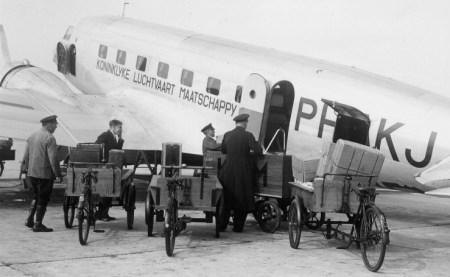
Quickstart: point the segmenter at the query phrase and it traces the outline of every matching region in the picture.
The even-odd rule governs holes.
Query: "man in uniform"
[[[226,159],[222,168],[220,179],[224,189],[224,205],[222,213],[222,231],[225,230],[228,224],[231,210],[234,210],[234,232],[242,232],[246,219],[247,213],[255,209],[253,193],[254,177],[254,166],[250,154],[251,149],[256,154],[262,154],[262,147],[257,143],[252,133],[246,131],[249,115],[247,114],[242,114],[237,116],[233,119],[236,123],[236,127],[234,130],[227,132],[224,136],[221,149],[222,153],[227,155]]]
[[[108,161],[109,153],[110,150],[115,149],[121,150],[125,141],[122,138],[122,122],[118,120],[114,119],[109,122],[109,130],[106,131],[99,135],[95,143],[100,144],[104,144],[105,159]],[[108,197],[101,197],[99,200],[99,219],[106,221],[115,220],[116,218],[109,216],[109,209],[112,203],[112,198]]]
[[[28,217],[25,222],[25,226],[32,228],[34,232],[51,232],[54,230],[46,227],[42,222],[52,191],[55,179],[59,182],[63,181],[57,157],[57,148],[56,141],[53,135],[57,127],[57,115],[52,115],[41,120],[42,128],[38,131],[34,133],[28,138],[24,156],[22,163],[22,170],[27,173],[33,188],[34,193]],[[36,221],[33,220],[36,213]]]
[[[214,140],[215,134],[215,130],[210,122],[209,124],[204,127],[201,131],[206,136],[204,137],[202,146],[203,156],[205,156],[207,151],[215,151],[220,150],[221,145],[217,143],[215,139]]]

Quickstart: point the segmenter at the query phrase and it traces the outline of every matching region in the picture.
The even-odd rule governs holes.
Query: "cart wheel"
[[[148,191],[146,200],[145,205],[145,218],[147,226],[148,235],[149,237],[153,236],[153,230],[155,211],[155,207],[152,196],[150,191]]]
[[[290,246],[295,249],[297,249],[299,245],[303,226],[303,219],[300,206],[300,200],[297,196],[296,198],[292,200],[289,210],[288,216],[289,224],[289,236]]]
[[[325,212],[319,212],[321,213],[311,211],[305,208],[304,210],[305,212],[305,220],[304,224],[310,229],[312,230],[316,230],[320,228],[323,224],[325,219]]]
[[[164,229],[165,235],[165,239],[166,253],[170,258],[171,256],[172,258],[174,249],[177,230],[176,231],[177,219],[177,205],[176,200],[175,200],[170,201],[169,199],[169,209],[168,207],[165,223]]]
[[[127,199],[127,204],[126,202],[127,208],[127,224],[128,230],[132,230],[133,228],[134,219],[134,215],[136,196],[136,189],[133,183],[131,183],[128,190]]]
[[[384,231],[386,224],[386,220],[384,215],[378,207],[374,206],[369,206],[366,210],[366,218],[361,220],[360,237],[360,248],[363,260],[365,265],[368,270],[374,272],[378,271],[381,267],[383,263],[385,255],[386,249],[386,244],[387,238],[384,237],[388,235]]]
[[[81,195],[80,198],[80,203],[78,211],[78,217],[79,237],[79,241],[81,245],[86,245],[89,233],[90,226],[92,222],[91,217],[93,217],[93,208],[92,195],[90,190],[88,190],[84,195],[84,200]]]
[[[222,227],[222,215],[223,203],[224,201],[222,196],[216,205],[215,218],[215,238],[220,238],[220,231]]]
[[[257,220],[262,230],[269,233],[274,233],[279,228],[281,220],[281,213],[280,209],[277,204],[271,201],[266,201],[262,203],[262,205],[258,208],[257,215]]]
[[[64,219],[65,227],[67,228],[71,228],[73,227],[73,223],[75,216],[75,212],[77,201],[77,197],[72,197],[65,195],[64,198],[63,208],[64,214]]]

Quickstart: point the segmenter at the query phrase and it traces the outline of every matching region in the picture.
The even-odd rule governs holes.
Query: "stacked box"
[[[326,142],[323,144],[322,151],[322,155],[319,161],[317,169],[317,176],[323,176],[329,169],[331,162],[331,158],[335,147],[335,143],[330,142]]]
[[[312,181],[317,175],[317,169],[320,159],[316,158],[302,159],[292,156],[292,168],[293,176],[295,181],[304,182]]]
[[[326,173],[337,174],[364,175],[371,176],[369,175],[378,176],[380,173],[384,161],[384,155],[376,149],[352,142],[343,140],[338,140],[335,147],[331,160],[330,165],[326,170]],[[345,176],[329,176],[329,180],[343,180]],[[369,177],[357,177],[356,180],[367,182],[369,181]],[[375,184],[377,180],[377,177],[371,178],[371,185]]]

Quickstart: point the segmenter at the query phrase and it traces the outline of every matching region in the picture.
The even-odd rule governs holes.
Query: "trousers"
[[[54,184],[53,180],[38,178],[32,177],[30,176],[29,178],[33,188],[33,200],[37,200],[37,205],[46,206],[50,200],[50,199]]]

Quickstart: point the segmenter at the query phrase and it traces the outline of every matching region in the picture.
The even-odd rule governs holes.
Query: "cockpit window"
[[[103,59],[106,59],[108,50],[108,47],[104,45],[100,45],[99,48],[98,56]]]
[[[182,85],[190,87],[192,86],[194,73],[193,72],[189,70],[183,69],[182,72],[181,76],[181,80],[180,81]]]
[[[243,87],[239,85],[236,88],[235,98],[235,102],[239,103],[241,102],[242,92]]]
[[[73,32],[74,27],[73,26],[69,26],[63,38],[65,40],[70,40],[71,36]]]
[[[220,80],[212,77],[209,77],[208,79],[206,91],[214,95],[218,95],[220,90],[221,82]]]
[[[144,71],[146,70],[147,58],[142,56],[138,56],[137,58],[136,65],[136,69],[141,70],[139,71]]]
[[[126,60],[126,52],[121,50],[118,50],[117,53],[116,62],[119,64],[124,65]]]

